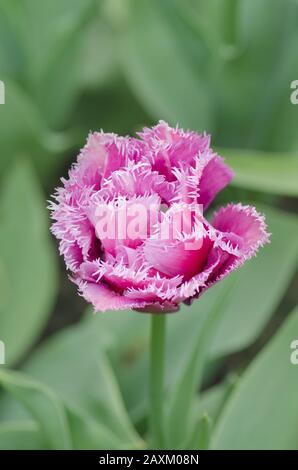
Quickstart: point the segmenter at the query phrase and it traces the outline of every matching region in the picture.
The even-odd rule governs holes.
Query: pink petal
[[[253,206],[244,206],[240,204],[230,204],[224,208],[220,209],[214,217],[213,224],[216,231],[210,236],[214,244],[209,256],[208,263],[210,265],[213,259],[217,261],[208,277],[206,284],[206,288],[208,288],[244,264],[244,262],[254,256],[260,247],[269,242],[269,236],[263,214],[259,214]]]
[[[155,271],[145,265],[141,265],[139,269],[135,269],[132,267],[125,266],[122,262],[117,262],[114,258],[114,261],[108,261],[96,260],[92,262],[85,262],[81,265],[76,278],[82,280],[96,283],[103,282],[111,287],[118,292],[122,292],[130,298],[145,298],[154,301],[159,300],[163,300],[171,298],[177,286],[181,284],[182,280],[182,276],[172,277],[173,278],[162,277]]]
[[[174,187],[166,181],[164,176],[153,170],[148,161],[142,161],[136,164],[131,164],[126,168],[115,171],[104,181],[100,190],[97,195],[108,201],[113,199],[117,196],[124,196],[134,198],[137,196],[146,196],[156,194],[160,196],[162,200],[167,202],[170,201],[174,194]]]
[[[218,156],[213,154],[212,158],[210,160],[203,169],[199,184],[199,197],[198,202],[203,204],[205,210],[209,206],[217,194],[219,192],[225,187],[229,184],[232,179],[234,174],[232,170],[225,164],[223,159]]]
[[[232,241],[235,236],[238,237],[241,253],[241,255],[248,258],[254,255],[258,249],[269,241],[269,234],[268,234],[264,216],[258,213],[254,207],[238,203],[235,205],[231,204],[219,210],[214,216],[212,224],[214,228],[226,235]]]
[[[149,304],[147,302],[140,299],[130,299],[124,296],[113,291],[108,287],[103,284],[99,284],[88,282],[79,282],[79,289],[81,294],[86,300],[92,304],[96,312],[104,312],[108,310],[122,310],[127,309],[144,308]]]
[[[139,140],[128,137],[120,137],[115,134],[111,133],[96,132],[90,134],[87,141],[78,158],[78,162],[74,169],[81,182],[86,185],[93,185],[98,189],[101,180],[109,177],[115,171],[127,165],[128,161],[138,159],[142,151],[143,145]]]
[[[183,275],[184,279],[189,279],[201,271],[206,263],[207,257],[212,244],[206,236],[202,241],[202,246],[198,249],[193,250],[187,248],[187,244],[196,243],[195,236],[185,241],[176,240],[170,243],[168,241],[160,240],[146,240],[144,244],[144,255],[148,263],[149,263],[158,271],[168,276],[172,276]]]
[[[190,279],[181,284],[176,290],[175,294],[172,300],[175,302],[179,303],[182,301],[187,301],[188,304],[191,303],[194,298],[196,298],[207,288],[210,277],[216,269],[220,261],[218,254],[216,254],[214,250],[211,250],[208,256],[208,260],[205,266],[203,271],[197,274]]]
[[[153,227],[159,219],[160,215],[159,209],[161,200],[158,195],[154,194],[146,196],[135,196],[127,200],[124,198],[115,196],[115,199],[108,202],[102,199],[99,192],[95,194],[90,203],[88,210],[88,215],[91,222],[95,229],[96,234],[106,252],[115,255],[117,247],[122,246],[133,248],[139,246],[142,242],[151,232]]]
[[[191,131],[185,131],[177,127],[172,129],[165,121],[160,121],[158,125],[154,126],[152,129],[146,128],[142,132],[137,134],[148,144],[150,151],[150,157],[153,168],[166,176],[169,182],[174,180],[172,172],[174,167],[178,167],[182,165],[192,165],[195,157],[200,153],[206,152],[210,146],[210,136],[205,134],[201,135]]]
[[[64,188],[59,188],[55,196],[56,202],[52,201],[49,207],[52,212],[51,216],[54,221],[51,228],[52,233],[60,240],[60,253],[64,256],[67,268],[74,272],[77,270],[81,262],[87,259],[98,251],[97,258],[100,253],[100,245],[96,239],[94,229],[89,220],[86,213],[86,207],[89,203],[92,192],[92,189],[78,187],[70,192],[68,186],[69,180]]]

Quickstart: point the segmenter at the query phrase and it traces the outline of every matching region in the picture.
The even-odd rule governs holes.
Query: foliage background
[[[297,284],[298,232],[297,204],[298,188],[298,107],[290,103],[290,82],[298,78],[298,0],[18,0],[0,0],[0,78],[6,85],[6,102],[0,110],[0,338],[6,344],[6,366],[0,366],[0,448],[79,448],[143,448],[147,439],[148,316],[129,312],[112,313],[93,317],[68,280],[62,260],[58,257],[56,243],[50,238],[47,200],[82,146],[89,131],[100,129],[126,134],[162,119],[181,126],[211,133],[214,147],[219,149],[236,172],[235,181],[217,199],[217,204],[233,201],[253,201],[267,216],[273,242],[242,269],[207,293],[190,308],[183,307],[181,313],[168,318],[166,366],[166,444],[171,448],[203,448],[298,449],[298,368],[290,363],[290,342],[298,337]]]

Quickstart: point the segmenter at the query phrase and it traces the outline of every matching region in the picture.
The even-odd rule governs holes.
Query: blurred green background
[[[298,367],[290,363],[290,341],[298,339],[297,282],[298,239],[298,106],[291,103],[291,82],[298,79],[298,1],[293,0],[0,0],[0,79],[5,83],[5,105],[0,105],[0,337],[6,345],[6,366],[0,366],[0,448],[142,448],[147,435],[148,316],[129,312],[111,313],[93,317],[69,280],[55,242],[50,236],[47,200],[75,158],[90,131],[102,129],[128,135],[161,119],[186,128],[211,133],[213,144],[237,173],[233,182],[217,199],[216,205],[232,201],[252,201],[266,215],[273,242],[228,280],[213,288],[190,308],[183,307],[181,313],[168,318],[166,395],[168,443],[171,448],[298,448]],[[191,402],[193,413],[176,433],[174,410],[179,390],[191,382],[193,392],[181,406],[180,413],[187,416]],[[215,330],[209,336],[208,319],[214,310],[221,310]]]

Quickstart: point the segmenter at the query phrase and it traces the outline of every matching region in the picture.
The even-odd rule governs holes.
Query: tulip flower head
[[[240,204],[230,204],[218,210],[210,222],[205,217],[206,210],[215,197],[232,179],[233,173],[221,157],[210,148],[210,136],[171,127],[161,120],[155,127],[142,129],[137,138],[118,136],[110,133],[96,132],[90,135],[76,162],[70,170],[68,179],[62,179],[62,186],[58,188],[50,207],[53,220],[52,231],[59,241],[60,254],[64,256],[66,266],[84,298],[93,304],[95,311],[116,310],[129,308],[151,312],[169,312],[178,310],[181,302],[189,304],[211,286],[228,275],[256,253],[261,246],[269,241],[264,218],[254,207]]]

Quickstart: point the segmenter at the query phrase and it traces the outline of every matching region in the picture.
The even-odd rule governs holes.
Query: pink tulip
[[[99,132],[91,134],[77,161],[70,170],[68,179],[62,179],[63,186],[58,189],[50,206],[53,220],[52,231],[59,241],[59,247],[71,276],[86,300],[92,303],[96,311],[131,308],[151,312],[168,312],[177,310],[181,302],[190,303],[209,287],[226,276],[254,255],[269,239],[264,218],[253,207],[239,204],[230,204],[216,213],[210,223],[204,216],[204,211],[218,194],[230,181],[233,175],[232,171],[210,147],[210,136],[170,127],[161,120],[158,125],[139,133],[138,138],[125,137]]]

